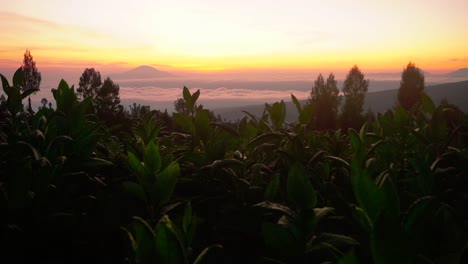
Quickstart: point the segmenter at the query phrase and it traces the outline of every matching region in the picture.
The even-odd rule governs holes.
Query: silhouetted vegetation
[[[24,111],[23,101],[30,93],[22,90],[24,74],[20,68],[14,75],[12,86],[4,76],[0,75],[6,98],[0,104],[0,243],[2,263],[346,263],[465,263],[467,258],[468,119],[466,115],[447,102],[437,106],[425,93],[420,95],[420,102],[410,111],[399,105],[384,114],[362,114],[362,104],[368,84],[356,66],[351,69],[344,86],[346,111],[351,111],[344,130],[337,128],[338,89],[331,73],[325,85],[324,77],[318,77],[311,95],[311,103],[302,106],[293,94],[292,99],[299,113],[298,121],[285,124],[285,102],[266,104],[263,116],[248,114],[237,122],[223,122],[197,103],[200,94],[183,87],[183,98],[177,101],[184,109],[170,115],[135,104],[125,112],[118,98],[119,87],[108,78],[102,84],[84,79],[79,92],[62,80],[53,92],[56,108],[42,107],[33,114]],[[96,71],[85,73],[98,79]],[[357,122],[365,123],[355,129]]]
[[[334,129],[336,128],[338,113],[339,99],[339,90],[337,86],[337,83],[332,73],[331,72],[325,83],[323,76],[320,74],[317,78],[311,91],[309,102],[314,105],[314,114],[312,118],[312,127],[319,130]]]
[[[341,126],[344,128],[351,128],[358,129],[366,121],[362,114],[365,97],[368,90],[369,80],[364,79],[364,75],[356,65],[351,68],[345,79],[344,83],[343,92],[345,98],[345,102],[342,110],[341,117]]]
[[[415,64],[410,62],[404,70],[402,74],[402,78],[400,86],[398,93],[398,101],[401,106],[407,110],[411,110],[413,107],[421,102],[421,95],[424,89],[424,76],[422,72],[419,68],[415,66]]]

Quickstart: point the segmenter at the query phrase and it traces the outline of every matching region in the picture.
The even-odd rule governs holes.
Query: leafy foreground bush
[[[7,100],[2,102],[0,114],[0,231],[2,263],[46,262],[53,263],[467,263],[467,169],[468,163],[467,138],[467,116],[446,105],[437,106],[424,94],[419,109],[409,112],[400,107],[379,116],[375,122],[364,125],[360,130],[317,132],[307,126],[313,115],[313,107],[304,107],[292,96],[299,112],[299,121],[293,124],[284,124],[286,111],[284,101],[265,106],[265,113],[260,117],[249,115],[235,123],[217,121],[211,112],[196,104],[200,92],[191,93],[185,86],[182,94],[187,112],[174,114],[170,120],[162,120],[155,111],[139,115],[115,116],[114,122],[100,120],[90,111],[93,102],[88,99],[78,100],[74,90],[63,81],[53,93],[57,109],[41,108],[36,114],[23,111],[22,101],[28,94],[21,94],[22,71],[15,72],[12,85],[0,74]]]

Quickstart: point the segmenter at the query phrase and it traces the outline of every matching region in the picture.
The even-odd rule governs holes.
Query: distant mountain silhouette
[[[447,76],[457,78],[468,78],[468,68],[462,68],[457,70],[446,74]]]
[[[113,78],[126,79],[146,79],[155,78],[167,77],[171,77],[175,76],[165,71],[161,71],[155,68],[150,66],[143,65],[141,66],[140,66],[120,74],[114,74]]]

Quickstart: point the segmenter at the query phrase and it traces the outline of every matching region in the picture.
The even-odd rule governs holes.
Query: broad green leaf
[[[276,175],[275,175],[267,186],[264,194],[265,200],[274,201],[279,191],[280,185],[280,175],[278,174]]]
[[[373,227],[373,225],[372,221],[369,217],[367,213],[361,208],[360,207],[352,206],[351,208],[351,212],[354,219],[361,227],[365,231],[370,233]]]
[[[192,99],[194,106],[195,104],[198,99],[200,95],[200,90],[198,89],[197,91],[192,94]]]
[[[276,102],[271,105],[267,104],[266,103],[266,108],[269,114],[271,122],[276,129],[280,129],[283,125],[285,119],[286,113],[286,108],[285,104],[283,100],[280,101],[282,102]]]
[[[141,185],[138,184],[134,182],[127,181],[122,183],[124,190],[130,195],[146,203],[147,203],[147,199],[144,190]]]
[[[13,78],[13,86],[19,89],[19,88],[23,86],[24,78],[24,72],[20,66],[15,72]]]
[[[186,263],[186,258],[183,245],[181,240],[176,230],[174,225],[166,214],[159,222],[156,228],[155,233],[155,237],[156,263],[175,264],[179,264]]]
[[[155,238],[154,240],[155,235],[152,229],[144,219],[137,217],[133,217],[132,228],[135,235],[134,236],[136,247],[135,253],[136,257],[137,263],[154,263],[156,259],[155,244]]]
[[[134,173],[135,173],[138,179],[142,185],[145,184],[145,180],[142,179],[145,177],[146,171],[145,173],[145,168],[141,162],[132,152],[129,152],[127,153],[128,157],[128,162],[133,172]]]
[[[277,251],[284,254],[298,254],[302,253],[302,249],[299,245],[298,241],[295,240],[291,232],[288,227],[282,225],[270,223],[264,223],[262,226],[262,232],[264,240],[266,247],[272,250]]]
[[[363,208],[372,221],[374,221],[382,210],[382,206],[384,206],[384,195],[377,185],[369,176],[366,171],[362,171],[362,170],[358,168],[360,166],[357,159],[353,159],[352,164],[352,180],[354,193],[359,204],[361,208]]]
[[[215,263],[209,260],[210,253],[216,248],[221,249],[223,248],[222,245],[218,244],[213,244],[215,245],[210,245],[210,246],[205,248],[197,257],[193,263],[194,264]]]
[[[191,94],[189,90],[185,85],[183,88],[183,97],[186,102],[190,100],[191,100]]]
[[[192,209],[191,202],[189,201],[186,206],[184,212],[182,224],[183,230],[185,234],[187,234],[190,226],[192,223]]]
[[[315,108],[314,104],[306,104],[303,109],[299,116],[299,122],[302,124],[308,124],[310,121],[313,115],[314,109]]]
[[[153,143],[152,139],[146,147],[144,157],[144,163],[149,172],[155,174],[160,171],[161,167],[161,158],[159,150],[159,148]]]
[[[196,134],[199,138],[205,142],[209,139],[209,137],[211,134],[212,128],[210,125],[211,119],[211,115],[209,111],[205,109],[197,109],[194,122],[195,126]]]
[[[159,206],[169,201],[175,188],[178,178],[180,174],[180,166],[176,163],[172,163],[161,172],[161,173],[157,175],[155,184],[151,193],[152,197],[157,198],[153,201]]]
[[[421,95],[421,99],[423,110],[424,111],[430,114],[433,114],[436,108],[436,107],[433,101],[432,100],[426,93],[422,92]]]
[[[317,195],[311,183],[306,175],[306,171],[299,163],[295,163],[290,169],[288,174],[287,185],[287,192],[289,200],[300,210],[308,210],[312,209],[316,206],[317,200]]]
[[[348,131],[351,146],[354,152],[359,152],[361,148],[361,140],[358,134],[354,129],[350,128]]]
[[[2,82],[2,86],[3,90],[8,97],[11,89],[11,88],[7,79],[1,74],[0,73],[0,77]]]
[[[387,214],[380,214],[375,221],[373,230],[371,231],[371,240],[370,238],[372,255],[375,263],[389,264],[396,263],[412,263],[412,258],[411,254],[412,250],[408,237],[401,226],[398,218]]]
[[[194,99],[191,94],[188,88],[184,86],[183,91],[183,97],[187,107],[190,112],[192,112],[194,111],[194,107],[195,103]]]
[[[296,97],[292,94],[291,93],[291,98],[294,104],[295,105],[299,115],[300,114],[302,113],[302,107],[300,103]]]

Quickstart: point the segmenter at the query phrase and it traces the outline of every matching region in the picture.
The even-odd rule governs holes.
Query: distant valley
[[[429,86],[425,87],[425,91],[437,105],[445,98],[450,103],[455,105],[468,114],[468,81],[463,81],[461,82],[448,83]],[[383,112],[396,106],[398,89],[393,89],[384,91],[372,92],[367,93],[364,107],[364,111],[371,109],[374,113]],[[240,107],[221,108],[213,109],[214,113],[227,120],[236,120],[241,118],[245,115],[242,111],[246,111],[257,116],[262,116],[265,104],[259,104]],[[287,114],[286,115],[286,120],[290,122],[297,120],[297,111],[291,100],[286,101]],[[300,102],[305,104],[305,99]]]

